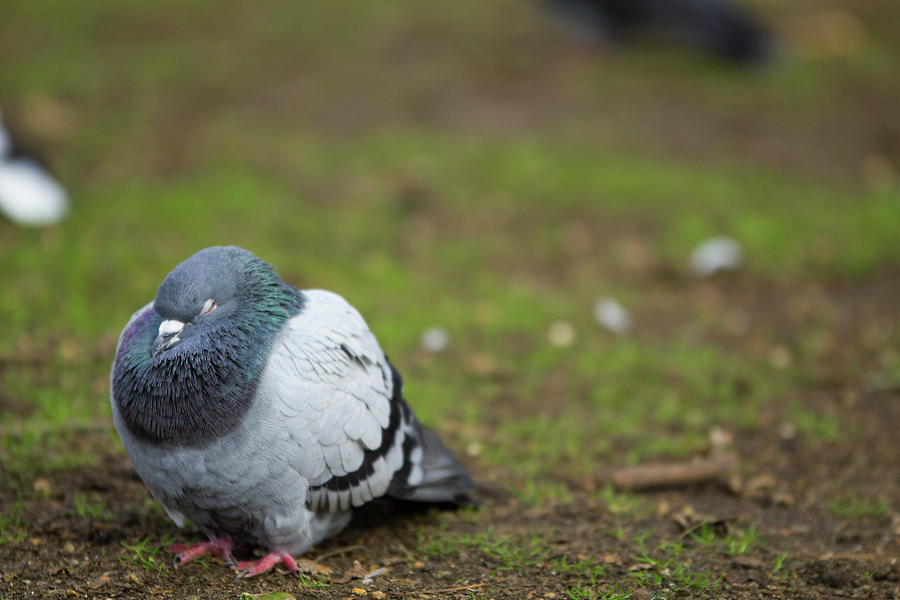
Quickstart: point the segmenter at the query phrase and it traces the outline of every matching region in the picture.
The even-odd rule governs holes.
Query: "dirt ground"
[[[818,442],[801,441],[773,412],[769,426],[730,432],[740,462],[739,475],[731,480],[629,495],[645,509],[618,513],[595,495],[614,465],[598,464],[595,475],[578,481],[562,479],[573,501],[529,506],[504,491],[512,481],[502,468],[480,469],[477,459],[466,459],[478,482],[482,507],[473,513],[388,502],[363,510],[345,532],[313,549],[308,558],[321,566],[309,579],[298,582],[281,569],[252,581],[239,581],[216,559],[173,569],[160,546],[172,540],[177,530],[151,499],[124,456],[112,448],[108,430],[71,434],[71,444],[90,447],[103,458],[95,465],[37,476],[8,476],[0,483],[0,505],[5,515],[17,510],[28,539],[0,546],[0,598],[239,598],[246,593],[288,592],[296,597],[337,598],[359,597],[564,598],[577,577],[560,570],[561,557],[569,564],[591,558],[604,572],[593,597],[615,598],[614,582],[633,583],[634,573],[650,569],[635,544],[684,543],[680,556],[694,573],[707,573],[716,584],[698,589],[661,584],[634,588],[631,598],[900,598],[900,516],[889,507],[900,506],[897,431],[900,389],[872,380],[865,364],[896,323],[897,272],[887,272],[863,285],[839,283],[829,286],[792,281],[777,284],[754,282],[748,277],[732,277],[701,284],[678,282],[665,285],[694,303],[696,296],[728,298],[747,309],[759,327],[775,326],[785,340],[816,310],[827,304],[834,317],[826,348],[811,368],[821,376],[803,381],[789,392],[840,420],[853,438]],[[707,552],[689,530],[706,523],[714,538],[753,522],[761,541],[742,554]],[[435,551],[435,539],[450,531],[452,540],[485,533],[488,539],[511,540],[525,549],[535,536],[545,541],[534,554],[486,544],[463,544]],[[829,499],[847,497],[850,490],[855,498],[879,498],[883,507],[859,506],[840,510],[828,504]],[[142,564],[131,547],[146,538],[148,560]],[[385,571],[366,582],[346,575],[362,575],[383,566]],[[190,530],[178,534],[182,540],[197,537]],[[17,496],[29,502],[12,505]]]

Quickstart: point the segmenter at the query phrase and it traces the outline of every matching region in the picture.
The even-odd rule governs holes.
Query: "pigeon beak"
[[[185,328],[185,323],[177,320],[165,320],[160,324],[158,332],[160,337],[174,335],[179,333]]]
[[[159,325],[158,335],[154,344],[154,356],[178,342],[180,339],[179,335],[184,329],[186,323],[176,320],[165,320]]]

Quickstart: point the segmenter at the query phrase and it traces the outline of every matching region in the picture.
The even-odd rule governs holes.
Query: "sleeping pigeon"
[[[353,509],[382,496],[429,502],[471,503],[472,481],[460,464],[434,432],[420,424],[404,400],[400,375],[387,359],[360,314],[340,296],[324,290],[299,290],[283,282],[269,265],[247,250],[232,246],[205,248],[176,267],[159,286],[155,300],[133,315],[120,336],[111,373],[111,404],[115,425],[137,473],[179,527],[189,518],[210,541],[176,548],[175,567],[207,553],[221,556],[242,578],[261,574],[280,562],[297,575],[295,556],[347,526]],[[255,561],[235,562],[231,550],[240,547],[263,547],[269,554]]]

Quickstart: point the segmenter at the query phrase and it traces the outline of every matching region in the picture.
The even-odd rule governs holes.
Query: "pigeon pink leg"
[[[232,556],[232,544],[227,538],[219,537],[208,542],[202,543],[196,543],[191,545],[185,544],[173,544],[168,547],[168,551],[178,553],[173,562],[176,569],[180,566],[207,554],[220,557],[224,559],[229,566],[235,562]]]
[[[284,564],[289,571],[296,576],[300,576],[300,571],[296,562],[290,554],[284,553],[271,552],[267,555],[255,561],[242,561],[235,564],[232,568],[238,571],[237,578],[249,578],[264,573],[279,563]]]

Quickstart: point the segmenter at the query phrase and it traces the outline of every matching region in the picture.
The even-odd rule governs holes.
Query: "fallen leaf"
[[[745,489],[747,494],[750,495],[762,490],[774,488],[776,484],[776,479],[771,473],[762,473],[751,478],[746,484]]]
[[[328,575],[332,573],[333,569],[324,565],[305,559],[298,559],[296,563],[301,573],[308,574],[315,574]]]
[[[37,478],[33,484],[33,489],[46,495],[50,494],[52,490],[50,482],[44,478]]]
[[[795,504],[795,500],[793,496],[789,493],[784,491],[777,491],[772,494],[771,499],[774,504],[782,506],[792,506]]]
[[[98,589],[102,587],[111,581],[110,577],[103,575],[96,578],[87,583],[87,586],[91,589]]]
[[[340,578],[336,580],[336,583],[345,583],[353,579],[363,579],[368,573],[366,569],[361,565],[359,561],[354,561],[353,565],[348,569],[344,573]]]

